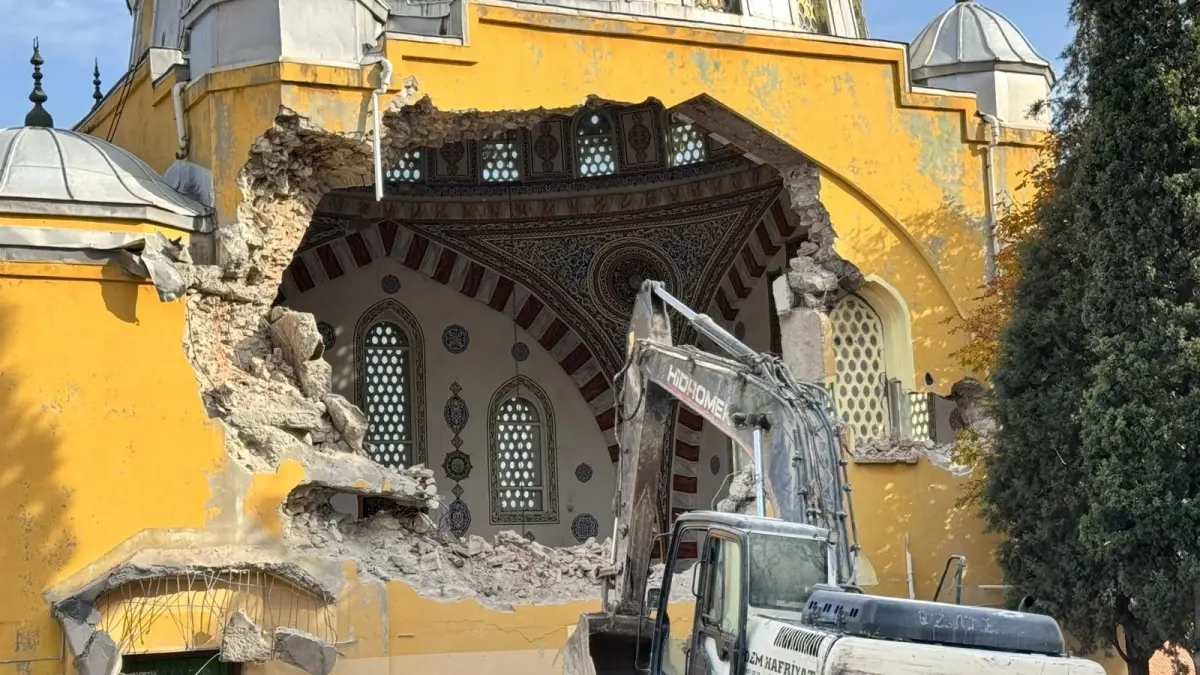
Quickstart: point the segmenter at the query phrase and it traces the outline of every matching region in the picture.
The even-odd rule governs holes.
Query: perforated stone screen
[[[421,163],[422,155],[420,147],[406,151],[394,166],[386,171],[386,180],[393,182],[419,182],[422,176]]]
[[[706,157],[706,149],[705,140],[699,129],[693,124],[674,124],[670,130],[670,160],[672,166],[680,166],[698,163],[704,161]]]
[[[581,121],[577,127],[577,147],[578,169],[581,177],[589,177],[616,174],[615,148],[613,126],[610,120],[604,115],[592,114]]]
[[[398,468],[409,465],[412,455],[412,437],[410,419],[410,397],[411,369],[408,337],[398,325],[390,322],[379,322],[369,328],[364,339],[364,365],[366,417],[368,426],[365,442],[371,458],[379,464]]]
[[[543,437],[540,417],[536,408],[527,400],[520,398],[510,398],[502,403],[496,412],[497,418],[496,456],[492,459],[499,464],[499,482],[497,498],[502,512],[540,511],[543,507],[542,454],[543,448]]]
[[[830,315],[836,357],[835,394],[838,409],[843,420],[853,431],[856,439],[861,442],[888,436],[890,431],[887,397],[885,363],[883,353],[884,340],[883,323],[873,309],[863,299],[849,294],[839,302]]]
[[[930,395],[922,392],[908,392],[909,404],[909,420],[911,437],[916,440],[927,440],[933,438],[933,424]]]
[[[518,145],[516,140],[503,139],[483,142],[481,146],[482,178],[484,182],[494,183],[501,182],[512,182],[520,179]]]

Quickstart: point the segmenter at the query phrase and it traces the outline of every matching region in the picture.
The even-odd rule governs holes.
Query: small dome
[[[59,129],[36,127],[0,128],[0,214],[54,215],[141,220],[183,230],[207,232],[213,229],[211,209],[177,192],[149,166],[127,151],[90,135]]]
[[[992,70],[1004,70],[1046,75],[1053,83],[1054,76],[1050,63],[1038,53],[1017,27],[1002,15],[971,0],[958,0],[951,7],[927,25],[909,46],[909,64],[914,80],[921,81],[943,75]]]

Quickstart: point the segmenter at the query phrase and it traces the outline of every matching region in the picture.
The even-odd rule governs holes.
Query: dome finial
[[[102,83],[98,66],[98,58],[96,58],[93,73],[94,77],[93,81],[94,89],[92,96],[94,103],[93,109],[99,106],[104,96],[101,90],[101,85]]]
[[[25,116],[25,127],[40,127],[53,128],[54,124],[52,117],[42,106],[48,99],[41,85],[42,78],[41,67],[45,62],[40,54],[38,40],[35,36],[33,44],[33,53],[30,62],[33,67],[33,76],[34,86],[29,98],[34,105],[33,109]]]

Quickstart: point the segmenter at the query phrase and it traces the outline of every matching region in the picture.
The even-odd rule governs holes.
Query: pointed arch
[[[428,457],[425,394],[425,341],[419,321],[406,307],[394,299],[388,298],[373,305],[364,312],[357,322],[354,333],[354,366],[353,370],[355,402],[363,412],[369,425],[366,440],[369,454],[374,461],[386,466],[410,466],[426,463]]]
[[[498,387],[488,406],[488,449],[490,521],[491,525],[532,523],[554,524],[559,522],[558,500],[556,422],[551,398],[535,381],[523,375],[516,375]]]
[[[620,458],[615,433],[616,418],[615,393],[592,348],[551,307],[523,285],[468,256],[434,241],[395,221],[387,220],[376,222],[360,229],[351,228],[346,217],[318,213],[313,219],[313,227],[285,272],[280,287],[280,302],[336,280],[350,270],[365,267],[383,260],[397,262],[431,280],[446,286],[498,312],[514,317],[517,324],[551,354],[574,384],[588,406],[602,435],[612,463]]]

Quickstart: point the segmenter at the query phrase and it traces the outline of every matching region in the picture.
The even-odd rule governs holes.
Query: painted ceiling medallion
[[[381,278],[381,288],[386,294],[393,295],[399,291],[401,287],[401,283],[398,277],[389,274]]]
[[[627,321],[643,282],[647,280],[664,281],[670,290],[678,287],[678,276],[668,256],[645,241],[632,239],[623,239],[616,241],[601,249],[593,260],[589,270],[589,284],[601,309],[612,317]]]

